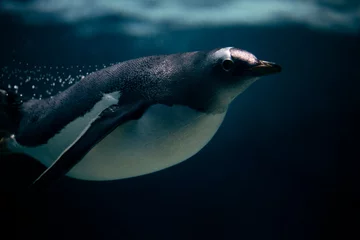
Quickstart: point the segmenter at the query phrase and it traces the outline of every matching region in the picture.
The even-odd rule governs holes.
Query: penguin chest
[[[154,105],[148,109],[140,119],[128,122],[120,126],[100,142],[76,165],[72,169],[67,175],[74,178],[89,180],[107,180],[127,178],[150,173],[161,170],[181,162],[191,157],[203,148],[210,140],[214,135],[221,124],[226,113],[216,114],[208,114],[199,112],[184,106],[174,106],[170,107],[163,105]]]

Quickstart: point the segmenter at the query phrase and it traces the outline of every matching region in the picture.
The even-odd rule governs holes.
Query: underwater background
[[[168,169],[136,178],[106,182],[92,182],[63,178],[45,193],[34,196],[24,194],[25,187],[45,169],[41,164],[25,156],[1,156],[0,197],[1,239],[173,239],[292,239],[359,239],[360,216],[359,211],[359,138],[356,132],[359,122],[360,93],[360,2],[340,0],[264,0],[260,1],[236,0],[210,1],[192,0],[104,0],[0,0],[0,86],[17,91],[25,98],[44,98],[60,91],[80,79],[82,75],[113,63],[143,56],[202,50],[231,46],[251,51],[257,58],[277,62],[284,68],[280,74],[262,78],[243,93],[232,103],[222,126],[208,145],[192,158]]]

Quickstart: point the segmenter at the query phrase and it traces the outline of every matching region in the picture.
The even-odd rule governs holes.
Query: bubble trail
[[[101,68],[105,68],[113,65],[117,63],[84,65],[68,65],[70,66],[62,65],[58,66],[54,65],[34,65],[20,61],[13,60],[13,62],[7,66],[0,67],[0,88],[7,88],[12,91],[27,99],[41,99],[51,97],[64,90],[93,72],[97,71]]]

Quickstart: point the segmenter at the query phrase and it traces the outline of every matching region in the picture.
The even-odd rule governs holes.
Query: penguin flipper
[[[95,121],[91,123],[90,127],[86,131],[78,140],[62,153],[56,161],[35,180],[29,188],[30,191],[39,190],[46,188],[52,183],[64,175],[74,166],[98,143],[116,128],[121,125],[131,120],[139,119],[151,104],[145,101],[139,101],[135,103],[129,103],[114,105],[103,111]]]

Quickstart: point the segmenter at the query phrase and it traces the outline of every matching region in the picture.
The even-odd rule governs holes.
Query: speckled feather
[[[116,91],[122,92],[123,96],[130,101],[139,98],[143,98],[153,103],[161,103],[167,105],[178,104],[188,106],[195,109],[205,109],[198,106],[198,102],[192,100],[197,97],[192,93],[192,89],[196,88],[201,83],[194,81],[202,79],[194,76],[199,73],[199,65],[203,59],[205,53],[201,52],[193,52],[178,54],[146,57],[127,61],[106,68],[90,74],[86,77],[64,91],[51,98],[40,100],[31,100],[24,103],[22,107],[23,117],[15,134],[17,142],[25,146],[33,146],[44,144],[70,122],[86,113],[91,109],[93,105],[101,99],[103,93],[108,93]],[[188,96],[186,99],[182,96]]]

